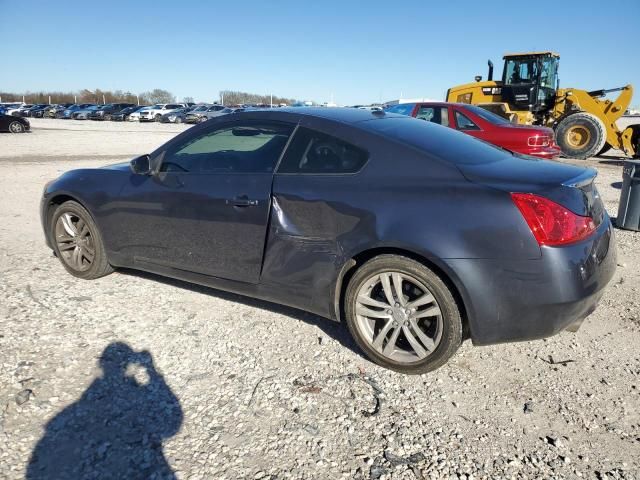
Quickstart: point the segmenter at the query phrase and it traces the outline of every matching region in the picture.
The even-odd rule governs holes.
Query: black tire
[[[612,147],[607,142],[604,147],[598,152],[597,156],[600,156],[608,152]]]
[[[177,124],[179,124],[183,123],[183,121],[181,117],[179,116],[177,116],[175,120],[176,125]]]
[[[79,278],[90,280],[99,278],[113,272],[113,268],[109,263],[99,230],[92,217],[84,207],[75,201],[67,201],[56,208],[49,224],[49,233],[56,255],[66,270],[71,274]],[[94,260],[90,261],[87,257],[81,256],[80,261],[84,266],[80,269],[75,267],[71,258],[76,249],[63,248],[67,246],[71,246],[72,242],[63,241],[64,236],[57,233],[59,220],[64,214],[69,216],[65,218],[77,218],[78,222],[72,224],[78,227],[81,219],[89,230],[84,245],[92,247]]]
[[[586,112],[578,112],[570,115],[561,120],[555,128],[556,142],[560,147],[564,155],[571,158],[584,159],[597,155],[603,148],[606,142],[606,132],[605,127],[602,121],[594,115]]]
[[[161,120],[161,116],[160,114],[156,114],[154,118],[155,122],[160,122]]]
[[[631,127],[633,132],[631,138],[631,142],[634,148],[634,152],[633,157],[635,159],[640,159],[640,125],[632,125]]]
[[[25,128],[25,127],[21,122],[17,121],[13,121],[8,125],[9,132],[14,133],[24,133],[26,129]]]
[[[463,336],[462,320],[457,304],[451,292],[441,278],[424,265],[409,258],[397,255],[380,255],[362,265],[354,274],[347,287],[343,304],[347,326],[354,340],[370,360],[386,368],[406,374],[423,374],[434,370],[445,364],[456,352],[461,344]],[[416,356],[412,361],[395,361],[373,348],[371,341],[361,329],[356,313],[359,292],[364,288],[371,288],[371,279],[377,275],[391,272],[397,272],[420,282],[435,299],[435,305],[440,309],[439,322],[439,339],[427,356],[421,360]],[[387,345],[393,336],[393,329],[384,335]],[[403,339],[404,333],[400,333],[394,342],[394,346]],[[398,325],[397,329],[405,328]],[[395,317],[392,318],[395,326]],[[409,283],[409,288],[414,287]],[[407,341],[405,336],[405,346]]]

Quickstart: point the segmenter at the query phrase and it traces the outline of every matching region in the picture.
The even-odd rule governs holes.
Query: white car
[[[128,121],[140,121],[140,119],[142,112],[152,107],[144,107],[132,113],[128,116]]]
[[[157,104],[149,107],[140,111],[139,121],[159,121],[162,116],[163,115],[182,108],[186,108],[187,105],[182,103],[173,103],[169,104]]]
[[[4,106],[6,110],[4,115],[13,115],[18,114],[19,110],[21,112],[25,107],[27,108],[33,106],[31,105],[27,105],[20,103],[16,103],[14,104],[5,104]]]

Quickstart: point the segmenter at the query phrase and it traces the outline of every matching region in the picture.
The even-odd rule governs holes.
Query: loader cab
[[[535,52],[537,53],[509,54],[504,56],[504,65],[502,81],[502,94],[503,100],[518,110],[527,110],[538,113],[547,111],[554,107],[554,99],[559,86],[558,77],[558,71],[559,55],[552,52]]]

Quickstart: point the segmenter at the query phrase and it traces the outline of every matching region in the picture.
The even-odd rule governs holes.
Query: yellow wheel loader
[[[640,125],[631,125],[621,132],[616,123],[629,106],[633,93],[632,84],[617,88],[588,91],[572,88],[559,88],[558,70],[559,54],[547,51],[504,55],[502,80],[493,80],[493,63],[489,61],[488,79],[484,82],[480,76],[475,77],[476,82],[453,87],[448,90],[446,101],[451,102],[475,104],[501,115],[516,123],[548,126],[554,129],[557,143],[567,157],[584,159],[604,152],[610,148],[616,148],[631,156],[640,156]],[[620,92],[619,96],[613,101],[603,97],[612,92]]]

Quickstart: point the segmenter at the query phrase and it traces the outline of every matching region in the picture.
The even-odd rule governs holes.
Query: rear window
[[[483,119],[493,124],[510,124],[511,122],[507,119],[485,109],[477,106],[470,105],[463,108],[468,110]]]
[[[410,116],[415,106],[415,103],[409,103],[405,104],[399,104],[392,106],[388,107],[385,111],[391,113],[403,115]]]
[[[403,143],[433,155],[443,160],[456,165],[468,165],[488,163],[504,160],[504,155],[511,155],[500,148],[474,138],[467,134],[427,122],[408,117],[392,117],[384,119],[374,120],[359,123],[372,132]]]

